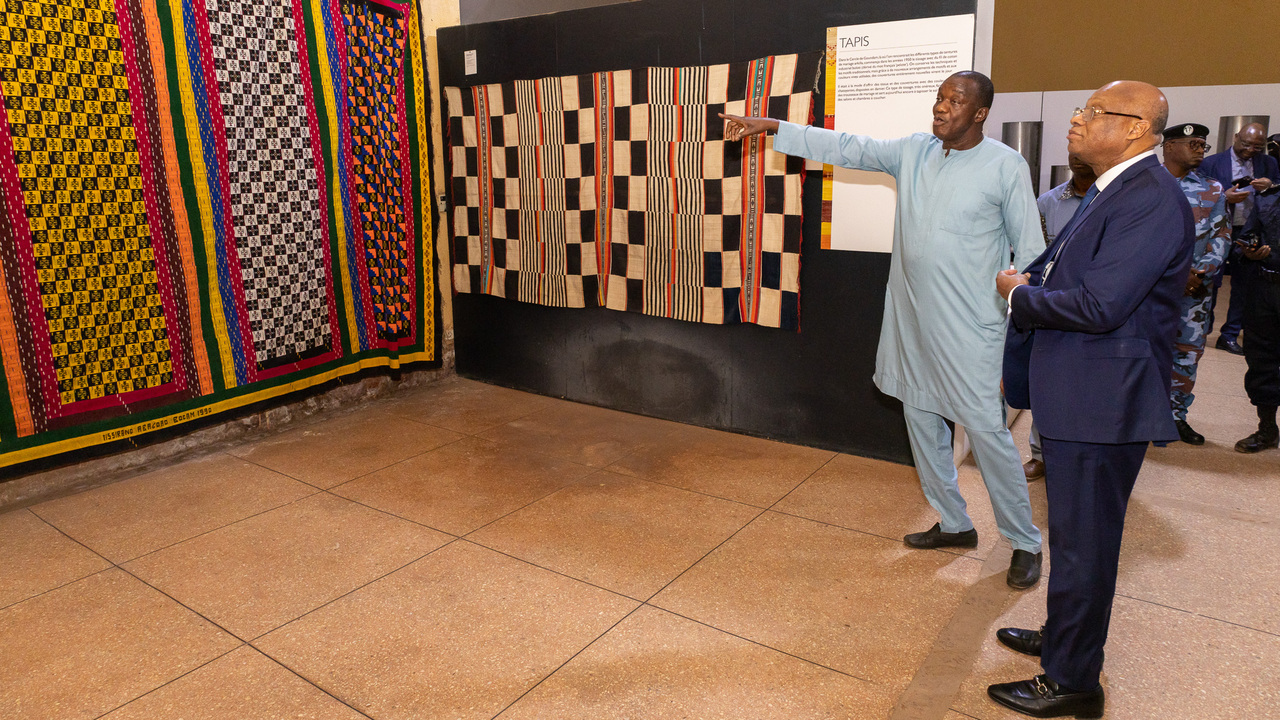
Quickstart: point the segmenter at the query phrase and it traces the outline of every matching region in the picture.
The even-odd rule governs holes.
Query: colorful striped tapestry
[[[421,36],[415,4],[340,0],[0,0],[0,177],[6,206],[0,214],[0,347],[4,384],[0,397],[0,467],[143,434],[313,386],[368,368],[437,360],[437,333],[426,98]]]
[[[596,306],[702,323],[750,323],[790,329],[798,328],[803,160],[771,152],[771,137],[726,143],[719,113],[773,117],[798,123],[809,123],[820,52],[715,66],[643,69],[445,89],[449,111],[454,291],[487,294],[525,302],[576,308]]]

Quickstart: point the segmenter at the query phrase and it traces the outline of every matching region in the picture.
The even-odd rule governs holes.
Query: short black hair
[[[990,78],[981,72],[973,71],[961,71],[954,74],[957,76],[964,78],[973,82],[977,89],[977,103],[980,108],[991,108],[994,98],[994,85]]]

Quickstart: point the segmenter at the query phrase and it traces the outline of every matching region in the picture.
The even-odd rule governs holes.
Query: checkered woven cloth
[[[684,320],[719,324],[744,322],[793,329],[798,327],[803,160],[771,152],[770,137],[726,143],[719,113],[772,117],[802,124],[811,120],[813,87],[821,54],[768,57],[749,62],[701,67],[643,69],[445,89],[449,104],[454,290],[560,307],[598,306]]]

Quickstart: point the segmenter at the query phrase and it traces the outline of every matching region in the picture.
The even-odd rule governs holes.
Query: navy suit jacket
[[[1212,177],[1223,185],[1224,189],[1229,188],[1236,178],[1232,177],[1232,162],[1231,158],[1232,148],[1228,149],[1205,158],[1197,169],[1198,173],[1204,176]],[[1254,178],[1267,177],[1274,183],[1280,183],[1280,163],[1274,158],[1264,153],[1260,153],[1251,159],[1253,170],[1252,174]]]
[[[1173,346],[1195,239],[1191,208],[1172,175],[1152,156],[1135,163],[1109,184],[1028,269],[1031,284],[1013,290],[1012,316],[1007,333],[1003,375],[1006,398],[1013,407],[1033,409],[1040,434],[1052,439],[1105,444],[1177,440],[1170,404]],[[1042,283],[1045,265],[1058,253],[1048,280]]]

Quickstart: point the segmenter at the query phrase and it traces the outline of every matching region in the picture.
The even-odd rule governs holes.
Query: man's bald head
[[[1157,136],[1162,134],[1167,125],[1168,115],[1168,103],[1162,91],[1156,86],[1140,81],[1116,81],[1106,85],[1097,92],[1109,92],[1114,102],[1123,102],[1132,114],[1137,114],[1150,123],[1149,134]],[[1153,145],[1158,143],[1153,141]]]
[[[1168,117],[1168,102],[1160,89],[1148,83],[1137,81],[1116,81],[1103,86],[1090,97],[1088,105],[1096,111],[1073,116],[1068,134],[1068,151],[1079,155],[1100,176],[1109,169],[1158,145]]]
[[[1266,129],[1259,123],[1249,123],[1240,129],[1234,137],[1233,149],[1242,160],[1249,160],[1265,150],[1266,142]]]

